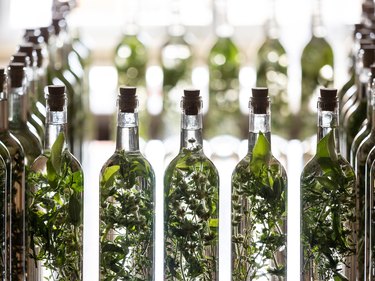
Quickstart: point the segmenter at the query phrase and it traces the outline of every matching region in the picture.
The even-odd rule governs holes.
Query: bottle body
[[[150,165],[140,152],[126,152],[122,150],[116,152],[103,166],[100,177],[100,231],[99,235],[100,239],[100,280],[117,280],[121,279],[138,280],[154,280],[154,192],[155,180],[154,173]]]
[[[262,133],[250,133],[249,141],[253,143],[253,148],[236,167],[232,176],[232,280],[260,280],[265,277],[271,280],[286,280],[286,225],[287,219],[286,210],[287,188],[287,178],[285,170],[282,166],[272,155],[269,142],[270,132],[267,137]]]

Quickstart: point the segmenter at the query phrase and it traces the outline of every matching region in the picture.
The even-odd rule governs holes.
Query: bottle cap
[[[266,114],[270,104],[269,99],[268,92],[268,88],[262,87],[254,87],[256,88],[252,88],[252,97],[251,97],[249,105],[254,108],[254,113],[257,114]]]
[[[37,58],[37,67],[41,67],[43,63],[43,54],[42,52],[43,50],[41,46],[35,46],[35,48],[34,48],[36,52]]]
[[[18,63],[23,63],[25,67],[26,66],[29,64],[29,59],[26,53],[22,52],[18,52],[14,54],[11,57],[11,62]]]
[[[375,63],[374,63],[370,66],[371,74],[371,81],[369,82],[373,82],[372,81],[375,77]]]
[[[33,53],[34,49],[34,47],[32,43],[23,43],[25,44],[20,45],[18,50],[19,52],[23,52],[27,54],[28,55],[30,59],[31,65],[33,65],[34,61]]]
[[[39,28],[41,35],[44,39],[44,43],[45,42],[48,44],[50,36],[51,33],[52,35],[53,30],[53,26],[51,25],[52,26],[41,27]]]
[[[0,68],[0,93],[3,92],[4,88],[4,85],[6,77],[5,69],[4,68]]]
[[[66,98],[65,90],[65,86],[61,85],[48,85],[47,88],[46,100],[49,107],[51,111],[63,111],[64,109],[65,102]]]
[[[33,34],[33,35],[28,36],[27,41],[34,44],[39,44],[44,42],[44,40],[42,36]]]
[[[337,89],[329,88],[321,88],[320,91],[319,103],[322,110],[325,111],[334,111],[337,107]]]
[[[133,113],[134,113],[138,105],[138,99],[136,93],[136,87],[131,87],[123,86],[119,88],[118,102],[119,110],[120,112]]]
[[[200,95],[200,90],[196,89],[186,89],[182,98],[182,102],[181,104],[185,114],[188,115],[197,115],[202,107],[202,103]]]
[[[363,49],[364,53],[363,54],[363,66],[367,68],[369,68],[374,62],[375,55],[374,57],[375,51],[375,45],[366,45],[368,46],[364,46]]]
[[[25,73],[25,71],[24,64],[22,63],[13,62],[9,64],[8,69],[8,73],[11,85],[10,83],[11,88],[12,87],[21,87],[22,85]]]

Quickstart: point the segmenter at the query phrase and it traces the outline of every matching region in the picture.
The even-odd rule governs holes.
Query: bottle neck
[[[252,113],[252,110],[250,110],[249,118],[249,122],[248,151],[251,153],[257,141],[260,134],[261,133],[265,136],[270,144],[271,144],[271,129],[270,122],[271,118],[269,113],[265,114],[258,114]]]
[[[367,101],[367,119],[370,125],[372,124],[372,120],[373,104],[373,100],[374,84],[374,80],[370,78],[369,81],[367,89],[366,99]]]
[[[325,28],[323,24],[321,12],[321,0],[313,0],[312,14],[311,23],[311,29],[313,36],[321,38],[325,36]]]
[[[203,146],[202,129],[202,115],[200,112],[196,115],[188,115],[184,113],[182,114],[181,123],[181,132],[180,149],[186,148],[191,149],[197,148],[198,147],[202,148]]]
[[[128,152],[132,152],[139,151],[139,143],[138,120],[138,113],[118,112],[117,132],[116,147],[116,151],[120,151],[123,150]]]
[[[46,131],[45,136],[44,149],[45,151],[49,151],[52,147],[56,140],[60,134],[61,133],[63,133],[65,137],[64,140],[64,148],[67,148],[67,112],[65,111],[50,111],[47,107],[46,120]]]
[[[27,123],[28,105],[29,104],[28,97],[27,95],[24,87],[19,87],[15,88],[10,88],[9,97],[9,122],[11,127],[14,128],[22,126],[26,124]]]
[[[371,74],[371,72],[369,68],[363,68],[359,76],[357,94],[357,98],[361,101],[367,101],[367,91],[369,86]]]
[[[340,154],[339,143],[338,123],[339,124],[338,110],[336,109],[333,111],[326,111],[319,108],[318,111],[318,125],[317,140],[317,144],[321,140],[328,134],[333,130],[333,134],[335,143],[335,150],[337,154]]]
[[[231,37],[233,34],[233,27],[229,24],[227,16],[227,0],[215,0],[214,2],[213,0],[214,10],[214,22],[215,30],[216,34],[218,37],[227,38]]]
[[[8,131],[9,127],[9,125],[8,100],[4,97],[4,93],[1,93],[0,104],[0,132]]]

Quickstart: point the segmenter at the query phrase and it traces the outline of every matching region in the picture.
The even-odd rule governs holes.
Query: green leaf
[[[339,159],[338,158],[335,148],[335,142],[333,132],[333,130],[332,130],[318,142],[317,147],[317,154],[316,154],[318,158],[328,158],[335,162]]]
[[[77,226],[80,224],[81,218],[81,204],[77,197],[77,195],[73,193],[70,198],[69,203],[69,215],[72,225]]]
[[[103,175],[103,181],[106,182],[117,172],[118,172],[118,171],[120,167],[119,165],[112,165],[114,166],[107,167],[104,172]]]
[[[56,140],[52,146],[51,151],[51,155],[50,157],[52,165],[57,174],[58,173],[59,173],[61,168],[61,164],[62,152],[64,146],[65,138],[63,133],[61,131]]]
[[[259,135],[253,149],[251,162],[250,164],[254,174],[258,174],[262,169],[263,167],[267,165],[271,156],[271,147],[269,142],[262,132],[259,132]]]
[[[210,219],[209,224],[210,227],[218,227],[219,225],[219,220],[217,219]]]

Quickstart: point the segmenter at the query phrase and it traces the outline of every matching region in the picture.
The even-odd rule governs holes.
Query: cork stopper
[[[33,51],[34,50],[33,45],[32,43],[25,43],[21,45],[20,45],[18,50],[19,52],[23,52],[27,54],[27,55],[30,59],[31,64],[32,66],[34,62]]]
[[[363,65],[365,68],[369,68],[374,62],[375,55],[374,57],[375,51],[375,45],[366,45],[368,46],[364,46],[363,49],[364,53],[363,54]]]
[[[48,85],[47,88],[46,101],[49,107],[50,111],[64,111],[64,107],[66,98],[65,90],[65,86],[61,85]]]
[[[53,30],[53,26],[47,26],[45,27],[40,27],[40,30],[39,28],[42,38],[43,36],[44,42],[46,42],[48,44],[51,33],[52,35]]]
[[[41,46],[35,46],[35,48],[34,48],[36,52],[37,60],[37,67],[40,68],[42,66],[43,62],[43,50]]]
[[[9,64],[8,69],[8,73],[10,81],[10,86],[13,88],[21,87],[22,85],[25,73],[24,65],[23,63],[19,63],[13,62]]]
[[[375,63],[374,63],[370,66],[371,74],[371,81],[369,82],[373,83],[372,82],[375,77]]]
[[[138,106],[138,98],[136,94],[136,87],[129,87],[123,86],[119,88],[118,103],[119,110],[120,112],[133,113],[135,112]]]
[[[321,88],[320,91],[319,104],[322,110],[325,111],[334,111],[337,107],[337,89],[329,88]]]
[[[268,95],[268,88],[262,87],[254,87],[256,88],[252,88],[252,96],[250,100],[250,104],[249,104],[253,109],[255,114],[267,114],[268,109],[270,103]]]
[[[23,63],[25,67],[26,66],[29,64],[29,59],[26,53],[22,52],[20,52],[13,54],[11,57],[11,62],[18,63]]]
[[[42,36],[41,35],[37,35],[33,34],[33,35],[28,36],[27,41],[30,43],[32,43],[36,45],[36,44],[40,44],[44,42],[44,40]]]
[[[186,115],[197,115],[202,107],[202,103],[200,95],[200,90],[196,89],[186,89],[188,90],[184,90],[184,94],[182,98],[182,104],[181,102],[182,108],[183,110]]]
[[[0,68],[0,92],[1,94],[4,90],[4,84],[6,79],[6,75],[5,70],[4,68]]]

